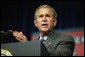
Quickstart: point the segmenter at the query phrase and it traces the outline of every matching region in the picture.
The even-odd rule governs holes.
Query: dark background
[[[30,41],[31,35],[34,31],[39,31],[35,28],[33,20],[34,18],[34,13],[36,8],[43,4],[46,4],[52,6],[56,11],[58,15],[57,20],[58,18],[58,22],[56,26],[57,31],[58,29],[63,30],[61,29],[75,28],[84,27],[84,1],[1,1],[1,30],[5,31],[9,30],[13,30],[22,31],[28,38]],[[10,41],[13,41],[13,39],[11,40],[7,38],[7,40],[5,39],[6,43],[8,39]]]

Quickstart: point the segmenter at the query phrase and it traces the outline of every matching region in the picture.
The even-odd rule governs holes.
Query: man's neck
[[[40,36],[42,36],[42,37],[48,34],[50,32],[40,32]]]

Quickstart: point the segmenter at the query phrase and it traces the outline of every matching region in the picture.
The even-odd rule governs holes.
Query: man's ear
[[[37,27],[37,21],[35,19],[34,22],[35,27]]]
[[[57,22],[56,18],[55,20],[54,18],[54,28],[56,26]]]

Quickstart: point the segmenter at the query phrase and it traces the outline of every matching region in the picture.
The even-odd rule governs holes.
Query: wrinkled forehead
[[[36,10],[36,15],[44,14],[48,14],[53,15],[53,11],[49,8],[40,8],[37,12]]]

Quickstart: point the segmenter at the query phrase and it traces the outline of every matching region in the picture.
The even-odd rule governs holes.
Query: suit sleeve
[[[71,37],[62,37],[65,39],[61,40],[61,38],[55,47],[54,51],[51,53],[53,56],[72,56],[74,51],[75,42],[73,38]]]

